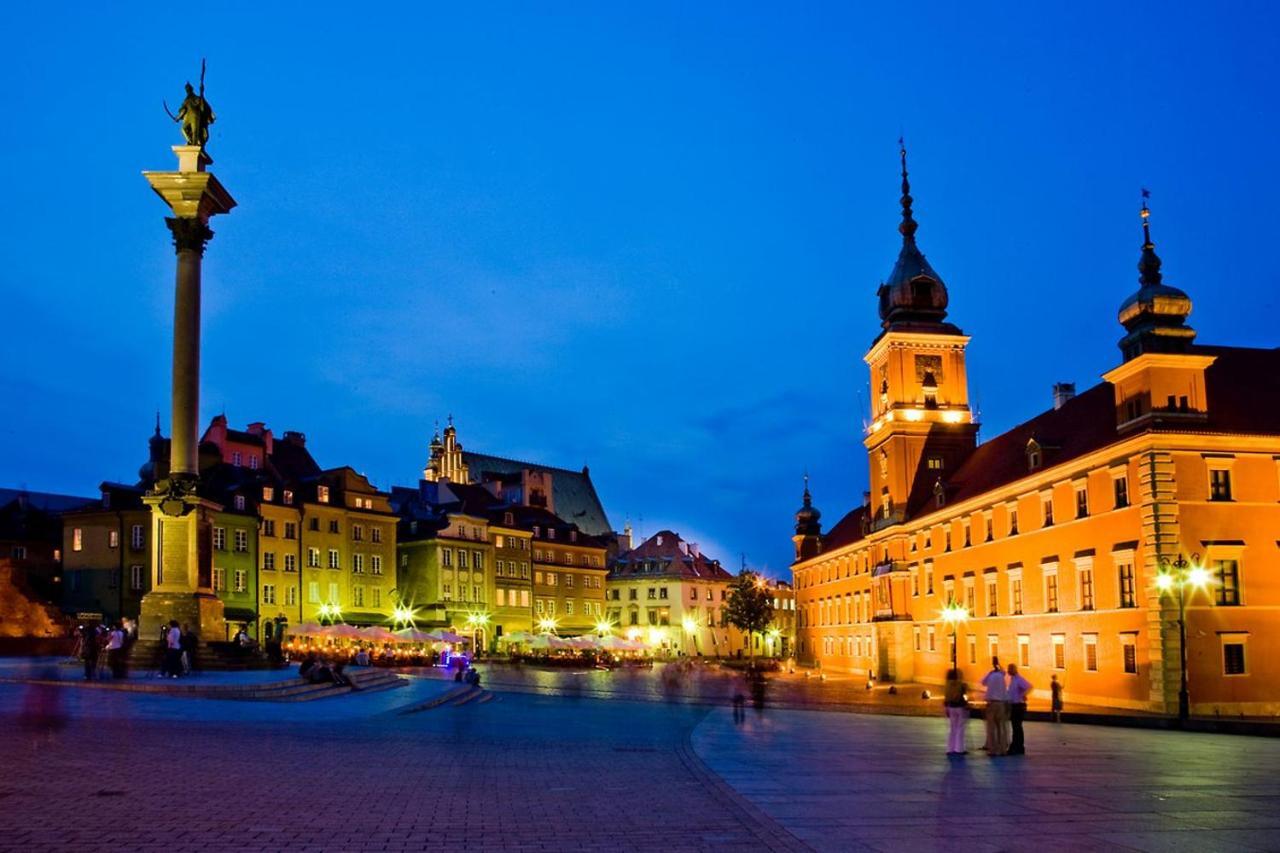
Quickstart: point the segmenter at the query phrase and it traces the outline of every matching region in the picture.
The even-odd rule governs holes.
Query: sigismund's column
[[[199,103],[192,107],[208,120],[195,128],[195,137],[184,124],[188,141],[202,143],[172,146],[178,160],[177,172],[143,172],[154,191],[164,200],[174,214],[166,219],[177,255],[173,343],[171,445],[169,469],[143,500],[152,508],[152,589],[141,601],[140,639],[148,643],[158,638],[160,626],[173,619],[190,625],[202,640],[226,640],[223,604],[212,588],[212,513],[222,507],[198,495],[199,474],[198,437],[202,257],[207,243],[214,236],[208,224],[212,216],[229,212],[237,204],[207,167],[213,164],[203,145],[212,114],[204,103],[202,85]],[[189,110],[185,103],[178,116]]]

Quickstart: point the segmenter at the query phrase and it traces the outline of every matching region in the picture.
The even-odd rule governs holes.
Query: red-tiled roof
[[[1114,387],[1103,381],[1066,402],[1059,409],[1050,409],[978,446],[952,474],[944,477],[947,504],[972,499],[1030,475],[1026,449],[1032,438],[1042,447],[1044,469],[1093,453],[1130,436],[1117,433]],[[1200,422],[1161,422],[1156,418],[1148,428],[1157,431],[1203,433],[1280,434],[1280,349],[1255,349],[1234,347],[1192,346],[1192,354],[1215,356],[1215,361],[1206,371],[1208,418]],[[860,506],[850,511],[823,536],[823,550],[832,550],[861,541],[867,508]],[[928,489],[913,489],[913,504],[908,507],[908,520],[935,511],[931,482]]]

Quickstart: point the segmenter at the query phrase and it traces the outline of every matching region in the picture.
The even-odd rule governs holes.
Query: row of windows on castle
[[[668,587],[663,587],[647,587],[647,600],[668,600]],[[616,601],[620,600],[621,589],[614,587],[607,591],[609,599]],[[632,585],[628,590],[628,600],[637,601],[639,589]],[[697,587],[690,587],[690,601],[697,601],[699,597],[699,591]],[[705,599],[709,601],[714,600],[714,588],[705,588]],[[726,601],[728,593],[723,587],[720,591],[720,601]],[[775,598],[775,607],[778,600]]]
[[[708,605],[705,610],[706,619],[704,624],[700,618],[701,614],[697,606],[688,608],[686,612],[689,617],[700,625],[705,624],[706,628],[725,627],[730,627],[728,622],[720,619],[720,610]],[[670,607],[649,607],[644,610],[648,626],[670,626]],[[638,626],[642,625],[640,608],[634,605],[628,608],[626,615],[626,625],[631,626]],[[619,609],[610,609],[609,614],[610,621],[615,624],[623,624],[623,612]]]
[[[873,639],[869,634],[856,636],[826,636],[822,638],[824,656],[874,659]],[[1225,633],[1221,636],[1221,665],[1223,675],[1246,675],[1246,634]],[[1118,660],[1120,671],[1126,674],[1137,675],[1139,671],[1137,651],[1139,631],[1124,631],[1115,635],[1120,655],[1107,660]],[[1087,632],[1080,635],[1080,669],[1086,673],[1099,673],[1099,633]],[[1048,664],[1052,670],[1065,671],[1068,667],[1068,646],[1066,633],[1050,633]],[[923,627],[915,626],[913,630],[913,647],[916,652],[939,653],[938,633],[933,625]],[[1015,635],[1017,665],[1025,670],[1045,663],[1033,657],[1031,634]],[[966,656],[969,664],[978,664],[978,634],[970,633],[965,636]],[[1000,635],[987,634],[985,646],[986,659],[1001,657]],[[950,657],[953,651],[951,646],[958,641],[957,633],[944,634],[947,641],[946,655]]]
[[[961,578],[961,590],[957,590],[954,576],[943,576],[941,586],[943,602],[960,604],[971,616],[1023,615],[1026,593],[1021,567],[1014,565],[1004,571],[1007,586],[1006,609],[1001,610],[999,570],[991,567],[982,573],[983,600],[979,602],[977,573],[968,573]],[[874,602],[871,590],[824,597],[800,609],[800,626],[849,624],[873,621],[876,611],[890,607],[885,585],[881,584]],[[1213,578],[1210,600],[1217,606],[1237,606],[1243,603],[1240,563],[1235,559],[1215,559],[1208,564]],[[1114,587],[1116,607],[1123,609],[1136,608],[1138,603],[1134,562],[1131,555],[1114,557]],[[1076,580],[1074,610],[1091,611],[1097,609],[1097,588],[1093,557],[1074,559]],[[1056,613],[1062,611],[1063,597],[1056,558],[1041,563],[1041,613]],[[913,598],[936,595],[935,584],[936,570],[927,561],[922,570],[915,566],[909,567],[909,588]]]
[[[981,543],[992,542],[996,537],[993,510],[982,510],[980,516],[967,520],[953,519],[916,534],[911,540],[910,551],[914,553],[921,550],[948,553],[953,551],[954,528],[959,525],[963,548],[972,547],[976,541]],[[1225,462],[1212,465],[1208,468],[1209,500],[1217,502],[1234,501],[1230,466],[1226,467]],[[840,572],[830,561],[822,566],[798,572],[798,586],[804,587],[836,579]],[[1112,473],[1112,511],[1131,506],[1127,472],[1120,470]],[[1090,492],[1087,481],[1072,483],[1074,499],[1074,519],[1088,518],[1092,514]],[[843,560],[844,576],[870,572],[874,565],[871,552],[864,552]],[[1040,526],[1047,529],[1055,524],[1055,502],[1053,490],[1049,489],[1040,494]],[[1004,536],[1019,535],[1019,515],[1017,501],[1004,505]],[[881,554],[883,562],[888,560],[888,548],[884,546]]]

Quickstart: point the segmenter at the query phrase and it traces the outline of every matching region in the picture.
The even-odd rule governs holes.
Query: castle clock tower
[[[879,309],[883,330],[864,358],[871,372],[871,420],[864,441],[869,454],[872,529],[879,529],[903,521],[906,511],[929,501],[945,501],[947,478],[976,446],[977,427],[969,405],[965,353],[969,338],[947,319],[948,291],[915,242],[918,226],[913,217],[905,147],[900,151],[902,166],[902,248],[890,276],[878,289]]]

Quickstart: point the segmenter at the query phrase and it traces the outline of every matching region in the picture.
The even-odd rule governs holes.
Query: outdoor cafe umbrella
[[[523,643],[527,643],[533,640],[536,635],[525,631],[515,631],[505,635],[502,639],[508,642]]]
[[[359,630],[361,638],[374,642],[393,642],[400,639],[395,633],[384,627],[380,626],[370,626]]]
[[[403,642],[422,643],[436,642],[439,638],[431,633],[412,628],[405,628],[391,633],[395,638]]]
[[[462,642],[467,638],[465,638],[447,630],[441,630],[438,635],[438,639],[443,642],[456,644]]]
[[[286,632],[291,635],[296,636],[322,636],[325,630],[324,627],[312,622],[306,622],[295,625],[290,625],[286,626]]]

